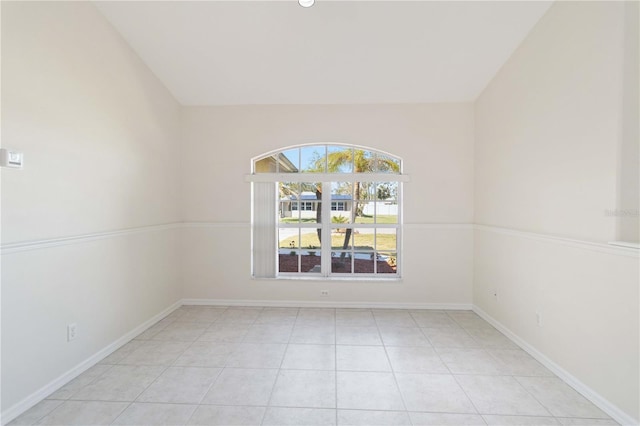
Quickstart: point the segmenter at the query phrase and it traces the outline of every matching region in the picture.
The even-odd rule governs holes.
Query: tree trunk
[[[352,201],[351,223],[354,224],[357,216],[358,205],[357,201],[360,197],[360,184],[356,181],[355,186],[354,198]],[[345,238],[343,244],[343,250],[347,250],[352,235],[353,227],[347,227],[345,233]],[[344,259],[346,252],[341,252],[341,259]]]

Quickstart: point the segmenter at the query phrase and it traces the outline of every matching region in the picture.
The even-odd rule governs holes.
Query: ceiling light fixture
[[[314,5],[315,0],[298,0],[298,2],[302,7],[306,8],[310,7]]]

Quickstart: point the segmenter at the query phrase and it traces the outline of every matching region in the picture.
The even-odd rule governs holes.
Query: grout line
[[[380,329],[380,324],[379,324],[375,314],[372,309],[372,313],[378,334],[379,337],[382,343],[382,347],[384,351],[395,384],[403,406],[404,407],[404,411],[407,415],[409,417],[409,421],[413,424],[410,417],[408,413],[407,406],[403,395],[400,389],[396,375],[390,358],[387,351],[387,345],[385,345]],[[413,317],[409,314],[409,315],[413,321]]]
[[[285,349],[281,359],[280,364],[277,370],[275,379],[270,392],[269,397],[267,401],[267,408],[265,408],[260,424],[261,425],[263,424],[268,410],[271,405],[271,401],[273,396],[274,391],[280,377],[280,373],[282,369],[282,366],[286,357],[289,347],[290,342],[293,335],[293,330],[297,321],[300,312],[300,308],[297,308],[295,320],[291,329],[289,336],[285,345]]]

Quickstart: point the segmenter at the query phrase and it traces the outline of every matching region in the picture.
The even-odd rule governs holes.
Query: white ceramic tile
[[[335,371],[329,371],[287,370],[280,370],[269,405],[274,406],[316,408],[336,408],[336,388]]]
[[[213,322],[220,318],[223,314],[227,308],[204,306],[192,306],[178,319],[181,321],[206,322]]]
[[[451,327],[452,328],[423,328],[422,331],[434,347],[440,347],[444,348],[449,347],[481,347],[481,345],[472,338],[464,329]]]
[[[311,323],[303,322],[304,323],[297,322],[290,337],[289,343],[302,344],[334,344],[336,339],[335,332],[335,327],[332,325],[329,326],[325,325],[305,325]]]
[[[259,426],[264,415],[265,407],[244,407],[236,406],[232,407],[226,406],[214,406],[200,405],[196,410],[187,424],[197,426]]]
[[[271,407],[267,409],[262,425],[265,426],[299,426],[303,425],[308,426],[331,426],[336,425],[336,409],[302,408],[293,408]]]
[[[293,325],[296,320],[298,312],[298,308],[264,308],[260,315],[256,319],[254,324],[273,325]]]
[[[107,365],[117,364],[137,349],[145,345],[147,343],[140,341],[136,340],[132,340],[124,345],[120,348],[109,355],[99,362],[99,364],[109,364]]]
[[[250,326],[244,337],[243,342],[248,343],[288,343],[293,329],[293,323],[290,325],[269,325],[255,324]]]
[[[488,352],[502,364],[508,374],[522,376],[553,376],[553,373],[521,349],[488,349]]]
[[[477,413],[471,402],[462,389],[451,375],[414,374],[402,373],[396,373],[396,378],[408,411],[420,411],[454,413]]]
[[[559,424],[564,425],[570,426],[574,425],[587,426],[618,426],[618,423],[611,419],[598,419],[576,418],[563,418],[559,417],[561,418],[557,418]]]
[[[111,365],[98,364],[92,367],[80,375],[63,386],[48,397],[48,399],[59,399],[64,400],[68,399],[76,392],[96,379],[111,368]]]
[[[336,326],[336,343],[340,345],[382,345],[382,341],[377,327],[373,326]]]
[[[214,323],[208,328],[207,328],[203,334],[199,336],[198,341],[206,341],[217,342],[234,343],[241,342],[248,330],[250,325],[248,324],[224,323]]]
[[[431,346],[431,345],[419,327],[387,327],[381,326],[379,329],[382,339],[384,345],[389,346]]]
[[[331,308],[301,308],[296,319],[296,325],[326,326],[334,327],[336,318],[335,309]]]
[[[133,403],[111,424],[116,425],[122,425],[135,426],[146,425],[153,426],[157,425],[168,426],[172,426],[185,425],[188,420],[196,409],[197,405],[177,404],[137,403]]]
[[[180,366],[203,367],[224,367],[229,356],[237,349],[238,343],[226,343],[203,341],[196,341],[175,361],[174,366]]]
[[[485,350],[481,348],[436,348],[436,351],[440,356],[442,360],[453,374],[481,374],[490,375],[507,374],[506,368],[493,357]]]
[[[384,309],[376,309],[372,311],[376,322],[379,327],[417,327],[417,325],[410,313],[404,310]]]
[[[278,370],[274,369],[232,369],[228,368],[223,370],[202,401],[203,404],[231,405],[267,405],[277,376]]]
[[[163,319],[163,320],[174,321],[179,319],[187,312],[186,307],[183,306],[175,310],[164,318]]]
[[[371,310],[367,309],[336,309],[336,326],[342,327],[346,326],[367,327],[377,326]]]
[[[391,371],[391,367],[388,361],[384,347],[380,346],[356,346],[338,345],[336,353],[337,369],[344,371],[377,371],[382,372]]]
[[[78,425],[82,426],[103,425],[110,425],[117,417],[129,404],[125,402],[109,402],[87,401],[66,401],[40,420],[37,424],[44,425]]]
[[[286,369],[328,370],[335,370],[336,366],[336,361],[335,357],[336,349],[335,345],[312,345],[306,344],[300,345],[294,344],[290,344],[287,349],[285,355],[281,368]]]
[[[410,415],[412,422],[414,426],[443,426],[447,425],[456,426],[484,426],[485,423],[481,416],[476,414],[458,414],[436,413],[429,413],[411,412]]]
[[[192,342],[202,335],[211,324],[207,322],[201,322],[177,320],[167,326],[162,330],[149,339],[152,340],[177,341]]]
[[[509,425],[518,426],[551,426],[560,424],[554,417],[518,416],[484,415],[483,417],[488,426],[511,426]]]
[[[91,383],[87,385],[72,395],[70,399],[88,401],[92,400],[101,401],[133,401],[159,376],[165,368],[160,366],[141,366],[115,365]]]
[[[287,345],[283,344],[265,344],[243,343],[238,345],[236,351],[231,355],[227,361],[226,367],[237,368],[279,368],[281,364]]]
[[[139,347],[119,361],[119,364],[132,365],[170,365],[192,344],[188,342],[162,341],[144,341]]]
[[[401,347],[387,346],[386,351],[392,367],[393,371],[400,372],[425,373],[449,373],[449,371],[433,348],[429,347]]]
[[[418,311],[409,311],[412,317],[419,327],[434,328],[456,328],[460,326],[448,316],[446,312]]]
[[[411,422],[407,412],[401,411],[384,411],[362,410],[342,410],[338,410],[338,426],[410,426]]]
[[[550,411],[555,417],[594,418],[600,418],[607,419],[610,417],[581,395],[558,378],[554,377],[516,377],[517,381]]]
[[[337,374],[337,390],[338,408],[351,409],[388,410],[401,411],[405,409],[397,386],[394,377],[392,373],[366,372],[339,372]]]
[[[28,426],[36,424],[39,420],[50,413],[56,408],[62,404],[63,400],[43,400],[10,422],[7,426]]]
[[[143,392],[137,399],[138,402],[151,402],[166,403],[189,404],[198,404],[202,399],[221,370],[217,368],[183,367],[170,367],[161,374],[154,383]]]
[[[256,308],[244,307],[242,308],[228,308],[218,320],[217,322],[222,323],[250,324],[254,323],[260,314],[263,308]]]
[[[168,323],[165,323],[161,324],[156,324],[150,327],[135,337],[135,340],[149,340],[159,333],[161,331],[167,327]]]
[[[492,328],[466,328],[466,330],[474,339],[476,341],[484,347],[491,348],[518,349],[518,346],[500,332]]]
[[[462,327],[485,328],[489,328],[494,329],[491,325],[475,313],[471,311],[447,311],[447,313],[456,323]]]
[[[550,413],[512,377],[504,376],[456,376],[456,379],[460,384],[481,414],[515,415],[536,416],[550,416]]]

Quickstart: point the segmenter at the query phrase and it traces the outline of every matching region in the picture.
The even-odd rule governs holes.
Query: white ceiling
[[[337,1],[317,0],[315,6],[307,9],[300,7],[295,0],[280,1],[116,1],[95,3],[100,10],[183,105],[399,103],[472,101],[476,98],[552,3],[544,1]]]

